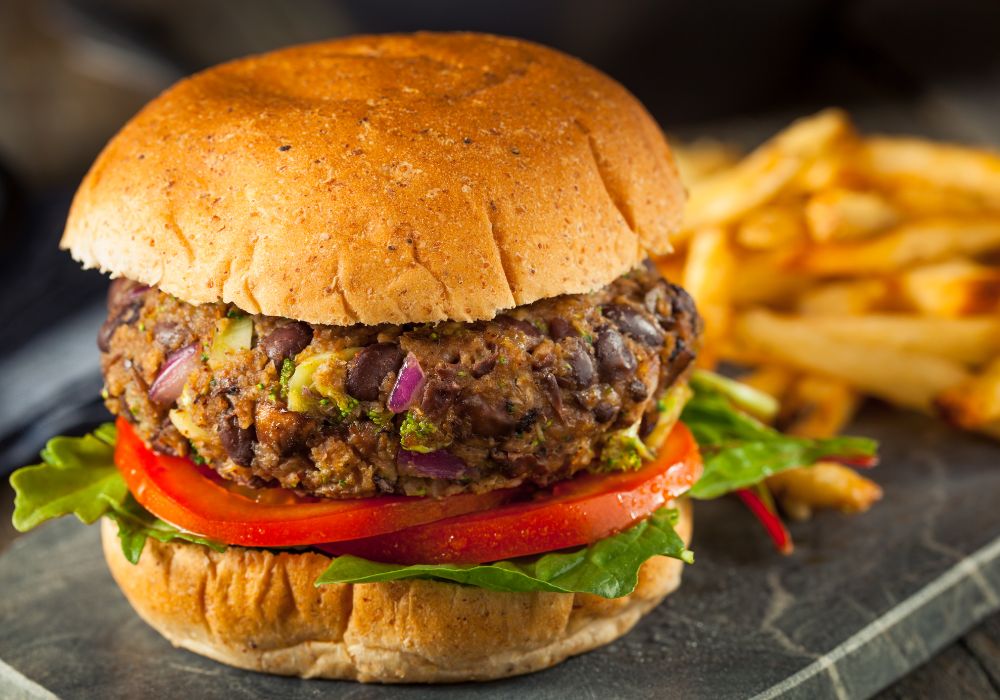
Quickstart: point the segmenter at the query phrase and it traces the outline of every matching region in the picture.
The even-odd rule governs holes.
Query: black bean
[[[521,320],[507,315],[500,315],[495,318],[493,322],[504,328],[513,330],[517,330],[523,333],[531,339],[538,339],[542,336],[541,331],[528,321]]]
[[[695,335],[699,335],[701,331],[701,320],[692,297],[682,287],[668,283],[672,316],[668,319],[661,319],[661,325],[668,330],[673,330],[680,324],[687,327],[689,332]]]
[[[642,420],[639,428],[638,435],[640,439],[644,439],[650,435],[658,423],[659,415],[656,410],[651,410],[643,414]]]
[[[157,322],[153,328],[154,340],[163,347],[169,349],[177,348],[184,344],[187,337],[187,332],[176,323],[170,322]]]
[[[442,367],[437,370],[432,377],[427,380],[421,400],[420,406],[424,413],[431,415],[438,415],[456,400],[461,389],[454,377],[454,371],[449,367]]]
[[[304,449],[310,424],[309,420],[304,414],[285,410],[276,404],[268,401],[259,401],[256,408],[254,429],[258,440],[267,447],[283,457]]]
[[[296,321],[277,328],[259,342],[260,346],[279,372],[285,359],[292,358],[312,342],[312,329],[308,324]]]
[[[465,397],[462,402],[462,407],[469,419],[472,432],[478,435],[489,437],[499,437],[508,434],[514,430],[517,425],[517,420],[508,412],[506,404],[489,402],[482,395],[474,394]]]
[[[575,343],[564,356],[571,372],[571,377],[568,378],[579,388],[586,388],[593,384],[595,377],[595,373],[594,364],[589,352],[581,343]]]
[[[256,432],[253,424],[246,428],[240,427],[237,417],[233,413],[220,421],[219,428],[219,435],[221,443],[232,461],[241,466],[247,467],[252,464],[254,456],[254,445],[256,441]]]
[[[540,376],[540,383],[556,414],[561,419],[563,419],[563,405],[562,394],[555,376],[548,371]]]
[[[549,335],[554,341],[558,342],[567,337],[579,337],[579,333],[567,320],[560,317],[556,317],[548,320]]]
[[[390,343],[377,343],[364,348],[351,359],[346,368],[345,388],[348,394],[360,400],[373,401],[378,400],[381,385],[386,376],[399,370],[404,358],[404,352],[398,345]]]
[[[630,398],[636,402],[644,400],[648,397],[648,391],[646,386],[642,381],[637,378],[633,378],[628,384],[627,390]]]
[[[498,360],[498,355],[494,353],[475,363],[471,369],[471,373],[474,378],[480,378],[492,372],[496,367]]]
[[[613,328],[606,327],[599,330],[595,346],[600,375],[603,380],[610,383],[619,380],[632,373],[636,367],[636,358],[625,344],[622,335]]]
[[[671,386],[681,374],[685,371],[695,358],[696,354],[684,340],[684,339],[678,336],[675,340],[675,344],[671,351],[667,372],[662,381],[663,386]]]
[[[617,415],[619,408],[612,403],[601,400],[593,410],[596,421],[600,423],[607,423],[613,420]]]
[[[126,278],[118,278],[110,282],[107,297],[107,307],[110,315],[115,316],[123,309],[142,302],[142,297],[150,288]]]
[[[520,434],[527,433],[537,421],[541,414],[538,409],[532,408],[523,414],[516,422],[515,431]]]
[[[662,330],[644,316],[638,309],[622,304],[611,304],[602,307],[602,314],[613,322],[622,332],[640,342],[652,347],[659,347],[663,345],[664,339]]]
[[[138,320],[141,311],[142,301],[141,297],[129,305],[117,309],[117,312],[111,311],[109,316],[104,322],[99,330],[97,341],[97,345],[102,352],[108,352],[110,348],[110,342],[113,335],[117,328],[124,324],[130,324]]]

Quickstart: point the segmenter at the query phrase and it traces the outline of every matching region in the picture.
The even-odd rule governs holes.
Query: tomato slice
[[[510,503],[492,510],[459,516],[367,539],[324,544],[317,547],[331,554],[349,554],[385,563],[411,564],[492,562],[588,544],[631,526],[689,489],[701,475],[702,463],[694,438],[685,426],[677,424],[655,459],[635,472],[583,476],[562,483],[530,501]]]
[[[155,453],[146,446],[128,422],[119,417],[115,462],[135,499],[153,514],[181,528],[227,544],[250,546],[292,546],[370,537],[462,514],[495,508],[510,498],[517,490],[510,489],[481,494],[461,494],[440,499],[394,496],[346,500],[322,499],[300,499],[284,489],[267,489],[277,493],[254,498],[241,494],[206,476],[189,460]]]

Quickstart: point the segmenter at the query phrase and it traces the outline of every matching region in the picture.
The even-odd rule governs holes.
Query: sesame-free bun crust
[[[113,523],[106,518],[101,525],[104,553],[112,575],[137,613],[174,645],[236,667],[275,674],[379,682],[453,682],[494,679],[543,669],[618,638],[679,585],[682,565],[678,560],[655,556],[641,568],[637,589],[627,597],[609,600],[590,595],[553,593],[502,593],[444,582],[413,580],[367,584],[314,586],[314,581],[329,564],[329,558],[319,553],[277,553],[233,546],[221,554],[199,545],[148,541],[137,566],[124,559]],[[676,529],[687,542],[691,531],[690,504],[680,501],[681,519]]]
[[[189,303],[226,301],[250,312],[336,325],[487,319],[504,309],[557,295],[595,290],[638,265],[647,254],[668,252],[670,235],[678,226],[684,194],[665,137],[640,103],[618,83],[576,59],[533,43],[478,34],[417,34],[355,37],[289,48],[220,65],[177,83],[143,109],[106,146],[77,191],[61,245],[83,264],[155,286]]]

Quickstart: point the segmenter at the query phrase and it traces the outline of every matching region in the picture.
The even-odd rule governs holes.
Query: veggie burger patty
[[[560,296],[510,310],[492,320],[483,322],[336,327],[245,313],[227,303],[192,305],[125,279],[115,280],[108,297],[109,316],[99,334],[107,408],[128,419],[157,450],[202,460],[224,477],[247,486],[279,485],[305,494],[327,497],[361,497],[384,493],[436,495],[511,487],[527,482],[543,486],[583,470],[614,470],[634,466],[617,436],[649,433],[664,407],[667,392],[691,364],[697,349],[701,323],[690,297],[646,264],[594,293]]]

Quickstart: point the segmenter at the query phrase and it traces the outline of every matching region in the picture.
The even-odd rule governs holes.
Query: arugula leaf
[[[316,585],[336,583],[365,583],[415,578],[427,578],[445,580],[503,592],[523,592],[534,591],[590,593],[604,598],[617,598],[631,593],[637,585],[638,571],[642,564],[653,556],[663,555],[693,563],[693,555],[673,528],[680,516],[676,509],[663,508],[627,530],[575,551],[551,553],[529,558],[478,565],[399,565],[379,563],[352,556],[338,556],[317,580]]]
[[[731,398],[717,388],[704,383],[696,383],[694,396],[683,409],[682,420],[692,432],[703,454],[704,474],[688,494],[695,499],[711,499],[758,483],[773,474],[792,468],[809,466],[825,458],[854,458],[875,456],[877,445],[872,439],[853,437],[839,437],[824,439],[812,439],[784,435],[737,408]]]
[[[92,433],[81,438],[59,437],[51,439],[41,453],[43,463],[16,470],[9,479],[15,493],[15,507],[12,519],[14,527],[21,532],[29,530],[50,519],[74,513],[82,522],[89,524],[95,521],[114,505],[122,503],[128,493],[127,488],[113,462],[113,450],[116,434],[113,424],[104,424]]]
[[[225,551],[226,545],[204,537],[182,531],[148,512],[129,494],[121,504],[113,504],[106,515],[116,522],[123,553],[132,564],[137,564],[147,539],[151,537],[161,542],[184,541],[207,546],[216,551]]]

